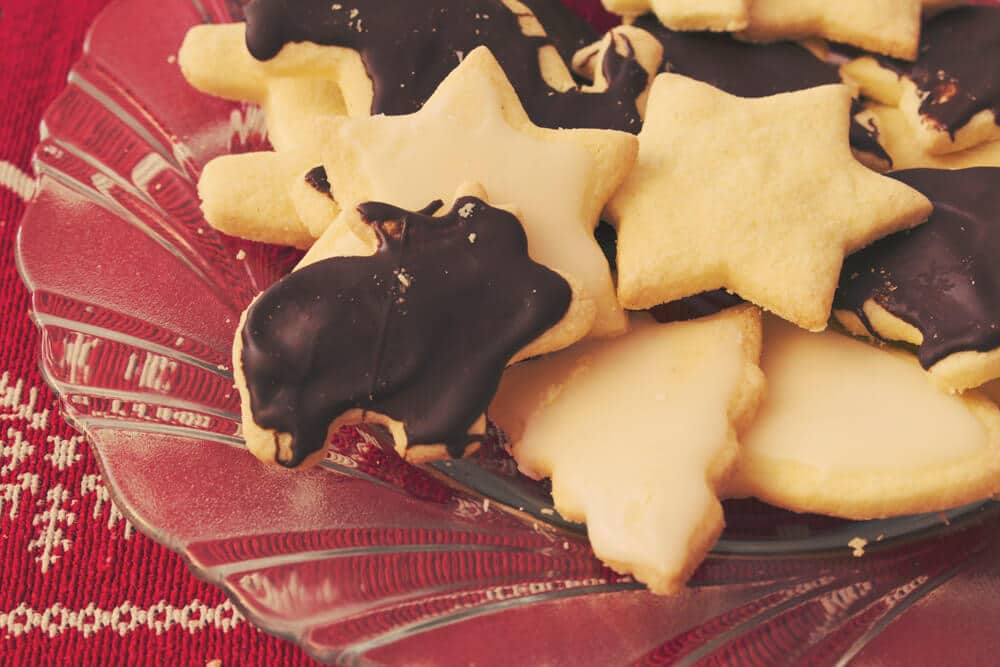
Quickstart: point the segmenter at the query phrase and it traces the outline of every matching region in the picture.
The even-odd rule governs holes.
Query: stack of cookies
[[[344,425],[380,424],[401,457],[415,463],[475,453],[495,424],[525,475],[551,479],[555,506],[565,518],[586,523],[594,551],[603,561],[665,595],[679,590],[723,530],[722,498],[753,496],[790,510],[861,519],[942,510],[1000,493],[1000,414],[989,385],[1000,373],[1000,121],[1000,9],[915,0],[603,0],[624,22],[601,37],[556,0],[252,0],[244,24],[195,26],[178,56],[186,79],[205,93],[262,105],[273,151],[222,156],[206,165],[198,185],[207,221],[227,234],[308,249],[297,269],[259,296],[244,314],[233,348],[247,447],[263,461],[297,468],[323,459],[332,432]]]

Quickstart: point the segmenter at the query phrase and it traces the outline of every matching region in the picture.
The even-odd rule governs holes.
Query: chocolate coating
[[[993,110],[996,123],[1000,122],[1000,7],[965,7],[946,12],[931,19],[923,26],[919,56],[909,74],[919,89],[927,95],[919,109],[921,114],[933,120],[952,135],[980,111]]]
[[[373,85],[372,114],[402,115],[417,112],[464,56],[478,46],[487,45],[505,71],[533,123],[547,128],[631,129],[637,133],[639,121],[635,105],[637,75],[634,68],[611,64],[616,74],[607,92],[584,94],[575,89],[562,94],[552,89],[544,80],[539,62],[539,49],[554,44],[548,37],[523,35],[517,16],[500,0],[347,0],[332,4],[327,0],[254,0],[246,8],[248,50],[256,59],[267,60],[276,56],[286,43],[305,42],[346,47],[358,51]],[[555,22],[568,11],[555,0],[534,0],[530,3],[538,12],[535,17]]]
[[[597,40],[599,36],[596,30],[583,17],[571,10],[558,0],[521,0],[534,14],[543,27],[549,39],[559,52],[564,61],[570,62],[577,51]]]
[[[993,111],[996,121],[1000,125],[1000,78],[997,74],[1000,57],[1000,7],[964,7],[943,12],[929,19],[923,25],[917,61],[910,63],[878,54],[872,54],[848,45],[830,44],[831,53],[839,59],[853,59],[867,56],[875,59],[881,66],[902,76],[908,76],[925,96],[919,109],[920,113],[952,135],[978,113],[988,109]]]
[[[321,166],[317,166],[309,170],[304,177],[305,181],[313,188],[319,192],[332,197],[332,190],[325,167]]]
[[[653,307],[648,311],[659,323],[666,323],[691,320],[709,316],[730,308],[747,303],[740,297],[721,289],[702,293]]]
[[[917,328],[924,337],[917,354],[923,367],[928,368],[953,353],[972,350],[984,352],[1000,347],[1000,273],[996,269],[1000,253],[1000,168],[983,167],[955,171],[923,169],[901,171],[888,175],[921,191],[932,200],[935,210],[928,222],[918,227],[889,236],[846,258],[835,300],[835,308],[854,312],[872,333],[877,336],[863,312],[863,304],[870,298],[897,317]]]
[[[262,294],[249,309],[242,333],[242,362],[256,424],[292,436],[293,459],[282,464],[294,467],[323,447],[330,423],[354,407],[385,415],[404,424],[409,446],[445,444],[452,456],[461,456],[476,438],[467,432],[484,413],[512,356],[561,320],[570,305],[571,289],[562,277],[529,259],[524,228],[514,216],[472,197],[460,198],[446,216],[431,217],[441,201],[416,214],[380,202],[360,205],[359,211],[377,235],[379,247],[373,256],[330,258],[291,273]]]
[[[661,25],[654,15],[648,14],[637,19],[635,25],[656,37],[664,47],[664,62],[660,70],[673,72],[708,83],[729,93],[741,97],[756,98],[841,82],[837,69],[816,58],[805,49],[793,43],[783,42],[756,44],[739,41],[724,33],[692,32],[673,31]],[[862,125],[852,119],[850,135],[851,145],[860,150],[874,155],[881,161],[891,164],[891,159],[879,143],[876,129]]]

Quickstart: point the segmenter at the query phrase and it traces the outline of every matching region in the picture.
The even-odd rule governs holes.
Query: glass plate
[[[202,221],[195,185],[200,168],[211,156],[266,147],[260,110],[202,96],[184,83],[174,56],[187,27],[200,22],[235,20],[241,3],[222,0],[118,0],[98,18],[65,90],[46,114],[35,164],[40,185],[19,230],[18,259],[41,335],[41,370],[60,396],[64,415],[88,437],[116,502],[142,532],[183,555],[197,575],[223,588],[248,618],[265,630],[296,642],[319,660],[348,664],[490,665],[751,664],[987,664],[1000,654],[1000,546],[996,506],[986,504],[937,515],[858,523],[784,513],[750,501],[727,503],[728,529],[683,596],[662,599],[602,566],[591,554],[582,530],[553,514],[546,486],[524,479],[497,446],[477,458],[420,469],[405,465],[362,431],[344,430],[323,465],[303,474],[265,467],[243,450],[229,348],[240,313],[253,296],[293,266],[297,253],[221,236]],[[855,558],[847,544],[855,536],[870,541],[864,557]],[[596,0],[578,6],[598,17]]]

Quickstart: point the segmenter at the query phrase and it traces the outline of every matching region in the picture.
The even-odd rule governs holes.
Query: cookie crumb
[[[176,63],[177,59],[176,55],[172,54],[167,56],[167,63],[172,64]]]
[[[485,512],[489,512],[490,508],[490,501],[488,498],[484,498],[483,503],[483,511]]]
[[[549,508],[543,508],[540,510],[541,514],[548,516],[553,516],[555,513],[553,509]]]
[[[477,205],[473,202],[468,202],[461,207],[458,211],[458,214],[461,218],[466,219],[470,217],[474,213]]]
[[[246,250],[241,249],[237,252],[236,257],[236,259],[240,261],[245,260],[247,255],[245,251]]]
[[[210,661],[206,663],[206,667],[222,667],[222,660],[217,658]]]
[[[865,555],[865,548],[869,542],[865,538],[859,537],[855,537],[848,542],[848,546],[853,550],[853,557],[859,558]]]

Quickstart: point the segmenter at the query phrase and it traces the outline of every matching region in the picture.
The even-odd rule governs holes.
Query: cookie
[[[536,127],[528,118],[497,60],[483,47],[471,52],[417,113],[405,116],[375,116],[367,118],[330,117],[321,122],[325,168],[338,201],[347,208],[360,201],[392,201],[403,207],[418,208],[428,196],[445,196],[466,180],[480,182],[495,200],[509,202],[521,213],[533,259],[551,268],[580,280],[584,297],[595,300],[598,307],[594,335],[618,335],[626,329],[626,319],[616,296],[608,265],[592,234],[602,209],[628,173],[639,147],[635,135],[603,130],[553,130]]]
[[[838,0],[834,2],[827,0],[753,0],[750,4],[749,26],[739,36],[752,41],[769,41],[820,37],[856,46],[874,52],[909,60],[916,59],[921,30],[921,0]]]
[[[835,301],[836,318],[849,330],[883,340],[902,341],[916,347],[918,359],[943,389],[961,391],[1000,377],[1000,276],[995,269],[1000,252],[1000,167],[983,167],[959,170],[917,169],[893,173],[892,177],[927,194],[936,208],[925,225],[884,238],[846,259]]]
[[[918,143],[925,152],[940,154],[959,151],[987,142],[1000,140],[1000,86],[997,82],[995,63],[1000,59],[1000,7],[965,7],[944,12],[928,20],[924,25],[919,56],[913,64],[831,46],[831,53],[848,61],[841,67],[844,74],[859,83],[863,93],[884,104],[898,105],[912,124]]]
[[[725,31],[730,32],[745,29],[749,23],[751,0],[602,0],[604,6],[608,11],[630,18],[652,12],[662,24],[674,30],[697,31]]]
[[[243,401],[244,434],[251,452],[263,460],[294,468],[323,458],[329,435],[344,424],[377,423],[387,428],[400,455],[413,462],[475,452],[485,435],[485,412],[506,366],[536,340],[571,314],[571,283],[529,257],[526,235],[516,216],[475,196],[459,195],[449,211],[441,213],[442,201],[435,201],[416,213],[385,203],[367,202],[346,214],[369,226],[377,240],[374,254],[351,256],[362,247],[331,243],[343,251],[340,256],[311,255],[292,272],[260,295],[246,311],[234,347],[235,380]]]
[[[676,593],[715,542],[725,524],[717,490],[727,476],[738,450],[737,434],[750,423],[765,383],[757,365],[760,352],[760,315],[754,306],[742,306],[702,320],[658,325],[646,315],[636,314],[629,335],[609,340],[585,342],[558,353],[509,368],[487,413],[505,434],[520,469],[533,478],[551,477],[555,508],[568,520],[585,522],[594,553],[615,570],[633,575],[657,594]]]
[[[294,136],[298,142],[289,149],[316,151],[315,118],[331,114],[364,115],[418,111],[444,76],[476,45],[487,45],[502,61],[533,121],[545,127],[591,127],[638,132],[642,122],[637,104],[652,77],[641,62],[657,59],[657,54],[645,56],[643,49],[659,50],[654,41],[632,44],[627,37],[608,39],[593,55],[602,76],[593,86],[579,88],[555,48],[566,51],[590,33],[579,29],[579,18],[555,0],[534,0],[528,3],[538,16],[517,0],[482,0],[472,3],[449,0],[422,0],[421,11],[426,20],[411,27],[412,6],[361,0],[332,6],[306,2],[291,8],[260,0],[247,7],[247,25],[199,26],[190,31],[181,50],[182,71],[197,88],[213,94],[265,104],[270,137]],[[301,172],[274,171],[275,158],[254,153],[227,159],[225,169],[215,165],[203,179],[214,179],[201,185],[207,222],[228,233],[273,243],[301,246],[309,241],[287,230],[305,227],[318,236],[338,213],[335,198],[302,186],[303,178],[321,162],[318,153],[309,165],[296,162]],[[235,175],[261,184],[262,191],[252,200],[226,190]],[[401,49],[390,33],[403,24],[407,49]],[[329,88],[337,88],[339,105],[323,106]],[[300,216],[298,221],[271,216],[295,210]],[[266,199],[275,203],[262,207],[258,200]],[[284,141],[274,145],[280,151],[287,147]]]
[[[319,158],[316,149],[272,151],[220,156],[208,162],[199,178],[198,189],[204,217],[213,227],[227,234],[255,241],[307,248],[316,240],[310,229],[328,225],[339,214],[339,208],[330,191],[325,172],[318,173],[313,170]]]
[[[775,318],[765,318],[762,366],[769,388],[754,422],[742,438],[740,458],[728,490],[732,496],[753,496],[789,510],[857,519],[868,519],[944,510],[995,495],[1000,489],[1000,410],[977,391],[959,397],[940,391],[910,355],[893,350],[882,350],[836,332],[806,333]]]
[[[896,108],[882,105],[870,105],[856,117],[860,123],[877,128],[879,141],[890,157],[893,169],[901,170],[919,168],[948,169],[961,169],[985,166],[1000,167],[1000,141],[985,143],[962,151],[936,155],[926,153],[917,143],[912,126],[900,110]]]
[[[880,237],[921,223],[930,213],[931,203],[916,190],[867,169],[855,160],[847,143],[851,94],[845,85],[831,85],[755,99],[740,98],[678,74],[659,74],[651,91],[638,162],[607,208],[608,217],[618,230],[618,292],[621,303],[628,309],[641,309],[723,287],[802,327],[818,331],[826,327],[843,257]]]
[[[647,32],[663,46],[663,59],[660,71],[676,73],[708,83],[733,95],[752,98],[761,97],[842,82],[836,68],[819,60],[798,44],[785,42],[766,44],[752,44],[734,39],[731,35],[673,31],[661,26],[653,15],[645,15],[635,20],[633,27]],[[879,171],[889,169],[892,162],[879,143],[877,133],[870,126],[852,121],[850,132],[851,144],[860,160]],[[852,106],[852,115],[862,110]]]

